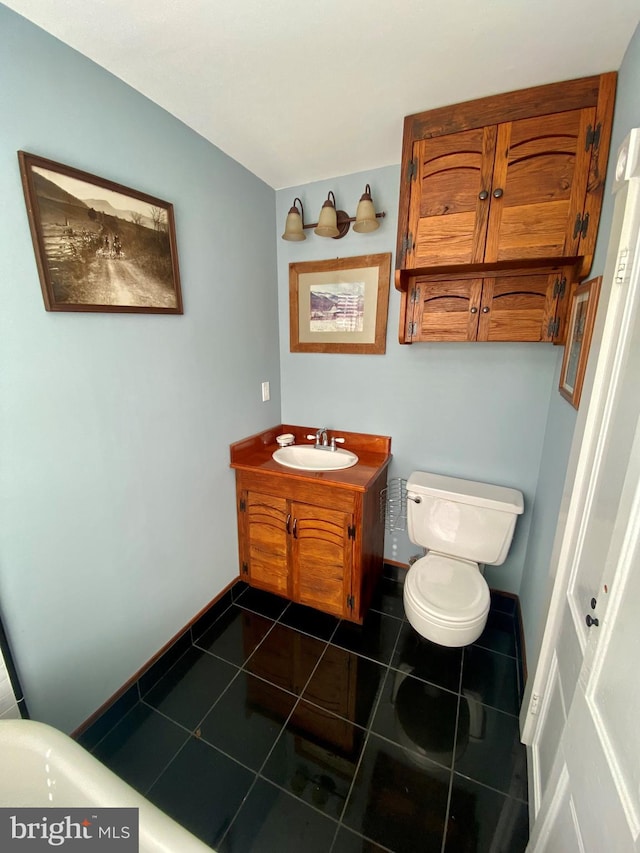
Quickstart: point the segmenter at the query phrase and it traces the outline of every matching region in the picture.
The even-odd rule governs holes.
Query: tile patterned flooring
[[[513,599],[494,595],[487,628],[476,644],[462,649],[443,648],[422,640],[405,620],[402,602],[402,571],[389,566],[362,628],[238,583],[82,735],[79,742],[145,796],[220,853],[251,851],[342,853],[365,851],[467,853],[524,851],[529,836],[525,752],[518,735],[518,713],[523,687]]]

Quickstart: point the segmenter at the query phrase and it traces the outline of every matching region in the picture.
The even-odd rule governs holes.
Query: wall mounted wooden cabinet
[[[399,214],[396,286],[403,292],[400,343],[424,340],[558,340],[558,332],[540,333],[553,321],[562,330],[564,305],[554,297],[555,282],[547,267],[554,261],[578,279],[589,274],[598,228],[611,132],[616,74],[607,74],[509,93],[410,116],[405,119]],[[426,312],[405,296],[420,278],[418,305],[429,280],[434,294],[442,287],[442,272],[449,276],[451,291],[466,292],[469,309],[476,308],[480,316],[460,310],[463,302],[452,301],[429,304]],[[545,269],[548,275],[548,288],[542,288]],[[528,268],[529,280],[524,282],[523,264]],[[457,328],[451,338],[449,321]],[[500,289],[500,309],[495,299]],[[444,320],[445,332],[437,336]]]
[[[555,342],[564,338],[565,306],[568,300],[570,284],[575,274],[575,265],[555,266],[538,267],[535,272],[475,266],[470,265],[466,270],[456,269],[454,274],[443,272],[435,274],[409,276],[407,282],[404,342],[471,341],[498,341]]]

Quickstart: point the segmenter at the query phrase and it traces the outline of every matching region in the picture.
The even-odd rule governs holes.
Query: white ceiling
[[[400,162],[403,116],[427,109],[510,90],[618,69],[640,17],[639,0],[258,0],[3,0],[10,7],[121,78],[226,152],[276,189]]]

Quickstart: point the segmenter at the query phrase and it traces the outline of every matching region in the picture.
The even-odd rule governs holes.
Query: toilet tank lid
[[[519,514],[523,513],[524,507],[523,495],[520,491],[510,488],[425,472],[413,472],[407,482],[407,493],[430,495],[444,499],[486,507],[501,511]]]

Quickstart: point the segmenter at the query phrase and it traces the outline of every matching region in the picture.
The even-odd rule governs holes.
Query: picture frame
[[[178,262],[173,207],[170,203],[112,181],[24,151],[18,151],[18,157],[30,229],[45,307],[49,311],[183,314],[183,307]]]
[[[290,352],[385,354],[391,263],[391,253],[381,253],[352,257],[317,261],[290,263],[289,268]]]
[[[600,276],[574,287],[571,300],[569,320],[565,348],[560,376],[559,388],[560,394],[578,410],[586,369],[602,280]]]

